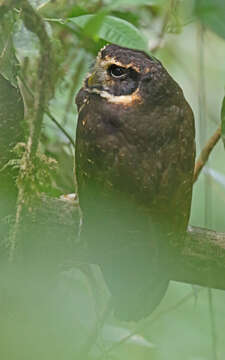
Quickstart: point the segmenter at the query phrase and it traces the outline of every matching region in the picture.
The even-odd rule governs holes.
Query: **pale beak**
[[[98,85],[98,81],[96,76],[96,72],[93,72],[92,76],[91,74],[90,76],[87,80],[87,83],[88,87],[96,87],[94,86]]]

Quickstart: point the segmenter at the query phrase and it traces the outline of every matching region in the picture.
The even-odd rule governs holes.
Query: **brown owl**
[[[99,52],[92,73],[88,75],[83,86],[76,98],[79,113],[76,137],[76,173],[80,205],[84,215],[82,237],[88,246],[89,255],[93,263],[99,264],[112,295],[116,315],[125,320],[139,319],[150,314],[160,301],[166,291],[169,280],[168,270],[172,256],[170,242],[177,241],[179,252],[179,244],[186,230],[189,218],[192,194],[192,184],[195,153],[195,135],[193,113],[185,99],[181,89],[158,60],[141,51],[134,50],[111,44],[106,46]]]

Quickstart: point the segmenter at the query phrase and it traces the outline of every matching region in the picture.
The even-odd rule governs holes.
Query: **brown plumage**
[[[164,68],[160,62],[142,52],[120,47],[116,45],[108,45],[99,52],[92,74],[88,76],[83,87],[78,94],[76,100],[79,112],[76,139],[76,172],[80,203],[84,216],[82,236],[87,243],[92,261],[100,265],[114,300],[115,312],[123,319],[138,319],[149,314],[160,301],[166,290],[168,283],[167,267],[170,260],[170,239],[177,239],[178,245],[188,224],[192,193],[192,183],[195,153],[194,128],[193,112],[185,99],[181,89]]]

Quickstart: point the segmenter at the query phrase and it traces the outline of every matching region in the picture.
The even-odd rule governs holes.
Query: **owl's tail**
[[[140,248],[121,250],[119,254],[114,254],[105,262],[101,266],[102,271],[107,284],[112,295],[112,301],[114,306],[115,316],[122,320],[129,321],[136,321],[141,319],[150,315],[160,302],[164,296],[169,283],[166,273],[166,269],[158,263],[157,256],[154,259],[149,252],[149,249],[145,249],[142,244]]]
[[[111,293],[116,316],[124,320],[138,320],[149,315],[159,303],[163,297],[165,293],[169,283],[167,266],[169,255],[167,247],[168,239],[168,230],[164,222],[159,221],[157,216],[153,217],[148,211],[139,207],[131,201],[116,198],[116,200],[112,199],[109,204],[102,199],[91,207],[86,206],[86,216],[84,220],[82,234],[83,239],[87,241],[91,261],[100,266],[105,280]]]

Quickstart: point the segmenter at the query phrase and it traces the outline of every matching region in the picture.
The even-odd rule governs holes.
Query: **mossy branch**
[[[17,207],[15,225],[11,231],[10,240],[10,259],[13,260],[16,244],[16,239],[18,234],[23,208],[35,195],[36,157],[43,121],[44,112],[51,93],[53,67],[54,69],[52,54],[51,43],[45,27],[45,25],[41,17],[30,4],[27,0],[10,1],[11,9],[16,8],[21,10],[21,17],[27,29],[33,33],[38,37],[40,45],[40,56],[38,62],[38,67],[35,80],[34,99],[33,104],[27,110],[25,117],[27,121],[29,129],[29,134],[26,147],[22,158],[19,173],[17,180],[18,190]]]

